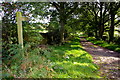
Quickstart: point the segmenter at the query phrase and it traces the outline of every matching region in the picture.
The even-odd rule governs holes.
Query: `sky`
[[[2,20],[2,18],[4,15],[4,14],[1,8],[0,10],[0,20]]]
[[[0,2],[0,20],[2,20],[2,17],[4,14],[2,10],[2,5],[1,7],[2,0]]]

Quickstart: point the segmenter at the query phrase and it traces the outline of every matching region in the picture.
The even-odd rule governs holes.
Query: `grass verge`
[[[94,44],[96,44],[100,46],[114,51],[119,52],[120,52],[120,45],[112,43],[109,43],[105,41],[101,40],[96,40],[95,37],[90,37],[86,38],[86,39]]]
[[[77,39],[74,39],[68,42],[63,45],[59,46],[50,46],[53,50],[50,54],[50,56],[48,57],[50,61],[54,64],[52,66],[55,72],[55,74],[54,78],[99,78],[98,73],[98,66],[93,63],[93,61],[92,56],[82,49],[82,46],[80,45],[79,38],[75,38]]]

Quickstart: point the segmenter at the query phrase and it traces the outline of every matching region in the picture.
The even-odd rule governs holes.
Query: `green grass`
[[[93,65],[93,61],[92,56],[82,49],[82,46],[80,45],[79,38],[76,38],[69,42],[64,44],[65,45],[57,46],[49,46],[52,47],[53,51],[50,53],[50,57],[49,58],[53,64],[54,65],[52,65],[55,72],[55,74],[54,78],[99,78],[98,73],[98,66],[94,64]]]
[[[87,37],[89,38],[85,38],[90,41],[94,44],[96,44],[100,46],[104,47],[117,52],[120,52],[120,45],[112,43],[109,43],[105,41],[101,40],[96,40],[95,37]]]
[[[26,44],[23,50],[19,49],[20,48],[15,48],[15,45],[13,45],[14,47],[9,50],[11,50],[11,54],[14,53],[15,55],[10,58],[12,59],[5,59],[3,63],[3,68],[2,73],[3,71],[2,77],[5,78],[81,78],[83,79],[84,78],[88,80],[92,78],[101,78],[99,77],[99,73],[98,71],[99,67],[95,64],[94,65],[92,57],[90,54],[83,50],[81,45],[79,41],[79,38],[72,39],[74,40],[69,41],[63,45],[60,46],[56,45],[49,45],[48,48],[42,49],[38,48],[40,47],[35,47],[34,48],[35,44],[29,45],[30,44]],[[19,53],[20,50],[23,53]]]

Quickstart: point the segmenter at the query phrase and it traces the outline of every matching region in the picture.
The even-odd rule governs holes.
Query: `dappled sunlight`
[[[55,78],[84,78],[82,77],[87,78],[91,77],[94,78],[99,78],[97,70],[98,70],[98,66],[91,61],[93,61],[92,56],[85,51],[80,44],[78,40],[74,40],[61,46],[57,46],[53,47],[54,51],[51,53],[49,53],[53,56],[49,58],[54,63],[53,68],[56,73],[55,76],[56,74]]]
[[[99,48],[96,50],[101,51],[104,49]]]
[[[111,50],[107,51],[104,52],[107,52],[114,53],[114,51],[109,51]]]
[[[106,3],[99,0],[92,2],[79,2],[75,2],[75,0],[60,2],[55,0],[50,2],[31,2],[19,3],[20,0],[2,0],[1,5],[1,9],[0,15],[3,15],[0,18],[0,23],[2,23],[2,30],[1,37],[2,35],[1,44],[2,42],[1,48],[2,56],[1,60],[3,61],[2,66],[3,66],[2,70],[3,74],[0,75],[3,79],[24,78],[69,78],[80,78],[79,80],[89,80],[100,78],[101,74],[99,70],[101,67],[97,62],[101,64],[104,63],[112,67],[118,64],[112,64],[120,60],[118,57],[120,57],[120,55],[116,52],[120,52],[120,35],[117,34],[120,32],[119,23],[119,13],[120,7],[119,9],[120,4],[118,1],[111,3],[110,2]],[[115,73],[115,77],[110,75],[110,79],[118,76]],[[104,79],[107,76],[102,75]],[[104,65],[101,66],[104,68]],[[107,48],[111,50],[107,50]],[[107,73],[102,72],[105,74]],[[46,0],[44,1],[50,1]],[[33,0],[36,1],[38,0]]]
[[[94,43],[94,44],[88,44],[86,44],[83,40],[84,45],[85,43],[86,45],[87,46],[83,45],[84,46],[86,51],[87,51],[92,55],[94,60],[93,62],[98,65],[99,65],[100,68],[99,69],[100,73],[101,71],[100,75],[104,77],[104,76],[116,78],[116,80],[118,76],[119,78],[119,64],[120,60],[119,56],[120,57],[119,53],[115,52],[116,51],[120,52],[119,51],[120,47],[118,44],[113,43],[109,43],[105,41],[102,41],[93,39],[89,40],[89,38],[87,38],[88,40],[92,42],[93,43]],[[98,44],[96,46],[98,47],[94,47],[94,45],[95,44]],[[113,49],[114,51],[112,51]],[[100,46],[97,46],[98,45]],[[110,49],[112,50],[109,50]]]
[[[76,47],[80,48],[81,46],[77,44],[78,45],[72,45],[69,47],[73,48]]]
[[[65,53],[65,57],[67,55],[75,57],[79,57],[81,55],[85,53],[85,51],[79,50],[69,50],[71,51],[66,51]]]
[[[120,58],[107,56],[105,57],[104,56],[100,57],[100,58],[103,63],[108,63],[109,64],[115,61],[116,61],[120,60]]]
[[[64,61],[62,62],[56,62],[56,66],[54,66],[55,71],[56,71],[59,73],[58,77],[61,76],[66,73],[68,73],[68,75],[64,76],[66,75],[63,76],[66,77],[69,75],[69,77],[73,78],[77,78],[80,77],[78,78],[83,77],[89,76],[90,77],[93,75],[98,77],[96,73],[96,72],[98,68],[93,64],[89,63],[79,63],[81,62],[77,63],[79,62]],[[63,73],[62,75],[61,72],[62,70],[63,71],[65,72],[62,72]],[[95,73],[93,73],[94,71]]]
[[[96,38],[90,37],[86,39],[92,42],[92,43],[98,45],[109,49],[115,51],[120,52],[120,45],[113,43],[108,43],[107,41],[99,40],[94,39]],[[87,45],[86,43],[85,45]],[[111,51],[110,53],[112,53]],[[84,45],[84,44],[83,43],[83,45]]]

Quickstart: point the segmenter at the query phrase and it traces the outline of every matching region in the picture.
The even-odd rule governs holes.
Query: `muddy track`
[[[115,52],[99,46],[95,45],[92,43],[88,41],[83,37],[80,37],[80,41],[84,49],[93,56],[94,63],[96,64],[100,67],[99,72],[100,70],[100,76],[106,78],[113,80],[120,80],[120,53]]]

